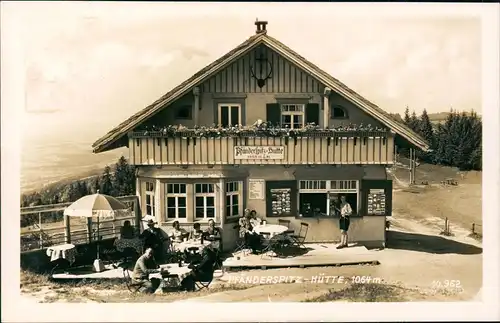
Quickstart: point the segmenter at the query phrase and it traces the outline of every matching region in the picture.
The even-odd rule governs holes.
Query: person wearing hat
[[[144,249],[150,248],[153,250],[155,257],[156,261],[160,264],[163,260],[164,252],[164,241],[168,240],[168,237],[165,237],[163,231],[155,226],[156,222],[151,219],[147,221],[148,228],[141,233],[140,237],[144,242]]]

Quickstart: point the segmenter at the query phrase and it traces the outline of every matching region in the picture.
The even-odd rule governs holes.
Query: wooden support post
[[[413,182],[413,171],[412,173],[413,165],[412,158],[413,154],[413,150],[411,147],[409,150],[409,180],[410,186]]]
[[[329,124],[330,116],[330,109],[329,98],[331,91],[331,89],[327,87],[324,89],[323,98],[323,123],[321,126],[324,128],[328,128]]]
[[[68,215],[64,215],[63,217],[64,221],[65,233],[64,235],[65,239],[65,243],[69,244],[70,242],[71,244],[71,234],[70,223],[70,219]]]
[[[472,234],[475,234],[475,223],[472,223]]]
[[[194,125],[199,125],[199,120],[200,100],[200,91],[199,87],[194,87],[196,88],[193,88],[194,101],[193,108],[193,115]]]
[[[138,232],[140,232],[141,226],[141,215],[139,202],[140,198],[139,196],[136,196],[136,198],[134,202],[134,206],[135,224],[136,228]]]

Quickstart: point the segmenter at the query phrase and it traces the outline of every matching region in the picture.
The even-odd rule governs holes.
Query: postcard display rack
[[[291,213],[291,188],[283,188],[281,189],[270,189],[271,194],[272,204],[272,215],[275,216],[287,215]]]
[[[367,213],[370,215],[385,215],[386,213],[386,197],[384,189],[370,189],[369,191],[368,198]]]

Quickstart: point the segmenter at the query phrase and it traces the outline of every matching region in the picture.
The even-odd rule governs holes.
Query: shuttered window
[[[266,104],[266,121],[271,124],[274,125],[279,125],[281,121],[281,114],[280,105],[276,103]]]
[[[297,181],[293,180],[294,181],[266,181],[266,205],[267,217],[292,216],[298,215],[297,208],[297,197],[298,193],[297,188]]]
[[[319,125],[319,119],[320,111],[319,104],[315,103],[310,103],[306,105],[305,115],[305,119],[307,124],[313,123],[317,125]]]
[[[363,207],[363,215],[374,216],[392,216],[392,180],[363,180],[361,184]]]

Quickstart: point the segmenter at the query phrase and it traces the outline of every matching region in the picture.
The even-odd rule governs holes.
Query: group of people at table
[[[202,231],[200,223],[195,223],[192,230],[189,232],[181,228],[178,221],[173,222],[173,228],[167,235],[160,228],[156,227],[156,223],[152,220],[148,220],[146,229],[138,236],[135,229],[129,221],[125,221],[121,229],[121,239],[140,239],[143,244],[144,252],[136,261],[131,277],[133,281],[142,285],[140,290],[146,293],[153,293],[157,290],[161,283],[161,279],[155,277],[151,278],[150,275],[156,273],[165,273],[159,264],[163,262],[163,258],[166,253],[165,246],[167,245],[171,251],[175,251],[177,246],[184,243],[188,243],[202,247],[202,257],[199,267],[209,267],[211,268],[217,257],[214,248],[204,248],[204,241],[208,241],[216,246],[219,241],[217,248],[220,249],[221,233],[219,228],[215,226],[214,220],[210,219],[206,230]],[[192,276],[188,275],[180,281],[180,288],[187,290],[193,289],[194,284]]]
[[[154,278],[149,278],[150,274],[157,273],[162,271],[158,264],[161,263],[166,252],[165,245],[173,251],[177,245],[190,242],[203,244],[203,241],[218,242],[218,248],[221,248],[221,232],[220,228],[216,227],[214,219],[209,219],[207,229],[202,230],[200,223],[194,223],[192,230],[188,232],[181,227],[179,221],[174,221],[172,225],[172,230],[166,235],[162,229],[156,227],[156,223],[152,220],[148,220],[147,227],[141,234],[137,235],[135,228],[131,225],[130,221],[125,221],[121,229],[121,239],[139,239],[143,242],[144,252],[137,260],[132,275],[132,279],[136,282],[140,282],[143,286],[141,290],[147,293],[154,293],[160,285],[161,280]],[[247,245],[256,253],[262,249],[262,236],[257,233],[252,229],[262,224],[263,221],[257,217],[256,211],[245,210],[245,214],[239,221],[239,233],[240,237],[245,239]],[[203,248],[203,254],[200,266],[215,261],[215,254],[213,248]],[[189,289],[193,284],[192,277],[188,276],[181,283],[181,289]]]
[[[167,234],[162,230],[156,226],[156,222],[152,220],[148,220],[146,229],[141,234],[137,235],[136,230],[131,224],[130,221],[125,221],[121,229],[120,239],[139,239],[142,241],[144,249],[151,248],[153,251],[156,261],[161,262],[167,251],[165,248],[169,248],[171,250],[175,250],[178,245],[188,241],[197,244],[203,245],[203,241],[208,241],[215,242],[221,240],[221,231],[215,224],[214,220],[210,219],[208,222],[208,227],[203,232],[200,223],[194,223],[192,230],[189,232],[180,227],[180,223],[178,221],[174,221],[172,225],[172,230]]]

